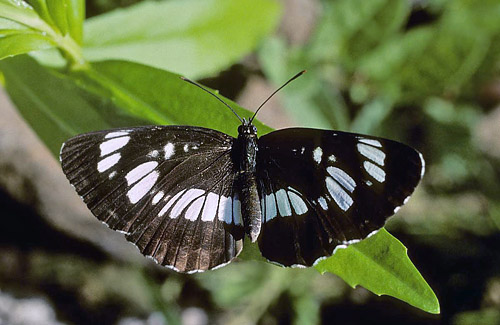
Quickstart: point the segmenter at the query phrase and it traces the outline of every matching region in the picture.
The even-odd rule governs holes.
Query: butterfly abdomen
[[[250,237],[252,242],[256,241],[260,233],[262,216],[259,202],[260,200],[258,193],[255,174],[243,173],[239,175],[238,183],[240,186],[239,190],[241,201],[241,207],[245,231]]]

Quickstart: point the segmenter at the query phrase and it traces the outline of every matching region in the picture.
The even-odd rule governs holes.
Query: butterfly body
[[[260,199],[258,194],[258,190],[256,176],[256,171],[258,144],[257,131],[256,127],[250,123],[244,120],[243,124],[238,127],[238,137],[235,142],[234,146],[234,150],[236,158],[235,165],[239,166],[237,180],[239,196],[241,199],[243,220],[245,232],[250,238],[252,242],[255,242],[260,234],[262,215],[260,207]]]

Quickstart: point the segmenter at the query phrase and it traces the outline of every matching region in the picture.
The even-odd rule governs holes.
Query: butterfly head
[[[252,124],[251,120],[246,120],[248,119],[243,118],[242,124],[238,127],[238,133],[239,135],[250,136],[256,136],[257,134],[257,128]]]

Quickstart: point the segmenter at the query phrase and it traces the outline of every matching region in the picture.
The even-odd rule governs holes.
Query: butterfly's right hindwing
[[[243,233],[241,213],[234,189],[236,171],[230,154],[234,138],[219,132],[204,128],[181,126],[154,126],[102,131],[79,135],[67,141],[61,151],[62,168],[67,177],[94,215],[113,229],[125,233],[127,239],[136,245],[143,254],[151,257],[161,264],[183,272],[203,271],[228,263],[241,252]]]

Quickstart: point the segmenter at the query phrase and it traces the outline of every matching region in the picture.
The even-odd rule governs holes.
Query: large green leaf
[[[434,293],[407,256],[407,249],[394,237],[383,228],[376,234],[358,243],[351,245],[344,249],[338,249],[332,257],[321,261],[314,267],[322,273],[329,272],[336,274],[353,287],[360,285],[378,295],[391,295],[425,311],[436,314],[440,312],[439,303]]]
[[[122,59],[142,63],[174,72],[181,73],[193,78],[213,74],[235,62],[254,48],[259,40],[273,30],[279,20],[280,7],[275,0],[242,0],[238,1],[226,0],[175,0],[160,2],[144,2],[125,9],[120,9],[89,19],[85,22],[84,45],[84,56],[91,61],[111,59]]]
[[[196,125],[216,129],[227,134],[237,136],[237,127],[239,122],[232,112],[210,95],[198,88],[181,80],[180,76],[166,71],[130,62],[118,61],[106,61],[93,64],[91,70],[84,72],[86,81],[88,76],[107,92],[115,104],[123,109],[127,114],[159,124]],[[228,99],[224,99],[242,117],[249,117],[253,114]],[[264,134],[272,130],[256,120],[256,125],[260,134]],[[84,86],[90,85],[87,81]]]
[[[71,79],[66,76],[52,73],[38,65],[35,61],[26,56],[19,56],[0,61],[0,69],[4,75],[6,89],[11,99],[25,119],[54,154],[58,154],[62,143],[72,136],[86,131],[109,128],[111,125],[100,116],[99,107],[94,107]]]
[[[16,57],[0,61],[0,69],[4,74],[8,93],[24,117],[54,154],[58,154],[61,144],[71,136],[85,132],[113,127],[154,124],[173,124],[196,125],[213,128],[235,136],[239,122],[229,110],[205,92],[181,80],[178,75],[157,69],[129,62],[116,61],[99,63],[70,77],[45,69],[27,57]],[[246,117],[252,114],[228,100],[227,100],[241,116]],[[270,128],[256,122],[261,134],[269,132]]]

